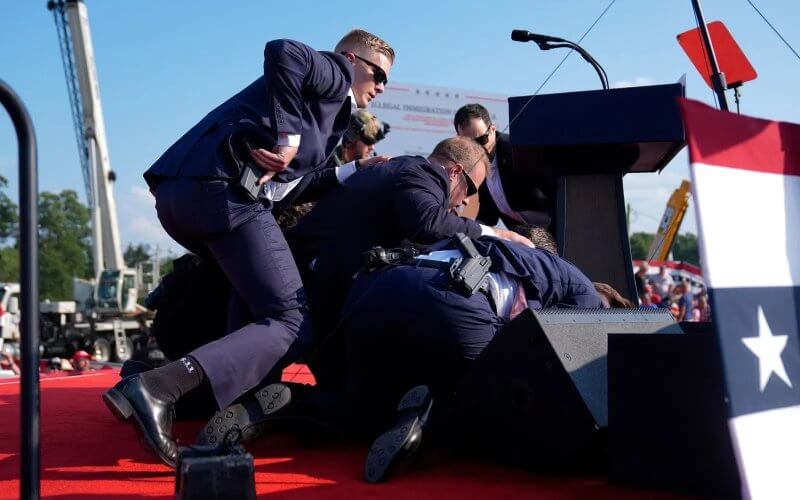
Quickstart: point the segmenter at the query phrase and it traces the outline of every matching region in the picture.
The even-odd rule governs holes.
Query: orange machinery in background
[[[683,180],[679,188],[674,191],[667,204],[664,214],[661,219],[657,232],[651,244],[647,258],[648,261],[653,260],[663,261],[667,260],[676,236],[683,220],[686,211],[688,207],[688,203],[691,192],[691,184],[688,180]]]

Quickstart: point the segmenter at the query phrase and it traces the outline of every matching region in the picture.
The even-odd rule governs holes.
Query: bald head
[[[464,137],[451,137],[438,143],[428,158],[443,164],[449,162],[462,164],[464,171],[471,174],[475,168],[480,166],[484,171],[484,176],[489,175],[491,166],[485,150],[477,142],[470,138]]]
[[[487,176],[491,167],[488,157],[484,149],[474,139],[463,137],[452,137],[439,142],[429,157],[429,161],[438,164],[444,168],[450,182],[448,198],[449,207],[452,211],[469,204],[469,196],[476,192]]]

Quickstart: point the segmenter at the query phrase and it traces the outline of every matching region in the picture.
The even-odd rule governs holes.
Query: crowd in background
[[[670,269],[666,266],[661,266],[657,274],[649,274],[649,267],[648,263],[643,263],[636,272],[635,276],[640,308],[647,309],[665,308],[669,309],[677,321],[711,322],[711,311],[708,294],[704,285],[700,284],[695,286],[687,279],[675,279],[670,273]]]

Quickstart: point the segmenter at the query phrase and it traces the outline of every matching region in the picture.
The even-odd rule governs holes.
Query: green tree
[[[647,258],[648,251],[654,236],[652,233],[637,232],[632,234],[630,237],[630,246],[632,259],[637,260],[642,260]]]
[[[6,247],[0,248],[0,282],[19,282],[19,251],[17,247]]]
[[[678,234],[673,244],[672,253],[674,260],[688,262],[696,265],[700,265],[699,253],[697,236],[692,233]]]
[[[76,192],[72,190],[65,190],[58,194],[46,192],[41,193],[39,201],[40,299],[67,300],[72,298],[72,277],[88,278],[92,275],[89,211],[79,200]]]
[[[140,243],[135,246],[131,243],[129,243],[125,250],[123,255],[126,266],[134,269],[139,264],[151,260],[149,245]]]
[[[0,243],[10,238],[15,238],[18,231],[18,214],[17,205],[9,198],[5,192],[8,183],[6,178],[0,175],[0,200]]]

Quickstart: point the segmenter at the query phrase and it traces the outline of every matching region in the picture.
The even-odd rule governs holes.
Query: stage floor
[[[393,476],[389,482],[377,485],[366,484],[361,478],[368,445],[333,443],[311,447],[300,443],[291,436],[271,436],[246,447],[255,456],[256,484],[259,497],[303,499],[308,498],[412,498],[416,499],[468,498],[625,499],[671,499],[677,496],[610,485],[605,478],[567,477],[547,477],[450,455],[444,451],[434,450],[416,467]],[[101,400],[100,393],[118,381],[117,370],[107,369],[74,376],[43,376],[41,381],[42,467],[41,480],[42,496],[50,498],[122,498],[171,497],[174,493],[174,472],[140,447],[133,428],[114,419]],[[0,499],[19,498],[19,379],[0,379]],[[190,443],[203,422],[178,423],[175,435]],[[288,368],[283,378],[305,383],[312,379],[305,367],[299,365]]]

